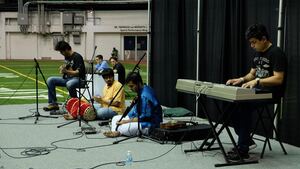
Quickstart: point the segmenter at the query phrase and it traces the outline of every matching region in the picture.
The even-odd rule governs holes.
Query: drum
[[[90,121],[95,120],[96,116],[96,114],[92,105],[88,104],[83,105],[81,106],[81,110],[83,113],[82,115],[83,119],[87,120],[85,121]]]
[[[93,108],[93,106],[86,101],[81,99],[80,104],[80,109],[79,113],[81,117],[85,120],[90,121],[95,119],[96,118],[96,114]],[[72,98],[67,101],[66,108],[70,115],[75,119],[77,118],[79,105],[79,99],[77,98]]]
[[[67,100],[65,107],[68,113],[69,112],[70,114],[73,104],[79,99],[77,98],[69,98],[71,99]]]

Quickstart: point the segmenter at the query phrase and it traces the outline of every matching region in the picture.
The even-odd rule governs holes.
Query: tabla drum
[[[69,98],[71,99],[67,100],[65,107],[67,111],[67,112],[71,113],[71,111],[73,104],[79,99],[77,98]]]
[[[90,104],[85,100],[80,100],[80,111],[78,110],[79,108],[79,99],[77,98],[72,98],[69,100],[68,101],[66,105],[66,108],[70,115],[75,119],[77,118],[78,112],[79,111],[80,116],[85,120],[90,121],[95,119],[96,118],[96,114],[92,105]]]
[[[84,119],[88,121],[90,121],[95,120],[96,116],[96,114],[92,105],[87,103],[85,105],[84,103],[81,107],[81,112],[83,112],[82,116],[83,118]]]

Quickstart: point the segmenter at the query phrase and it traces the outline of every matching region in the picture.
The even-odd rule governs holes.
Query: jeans
[[[56,90],[56,86],[59,86],[66,87],[69,92],[70,97],[77,97],[76,88],[80,87],[79,86],[79,77],[65,78],[67,79],[65,79],[61,77],[49,77],[47,80],[48,88],[49,86],[48,93],[48,103],[51,104],[57,104]]]
[[[99,104],[94,104],[95,112],[96,110],[97,119],[105,120],[110,119],[114,116],[118,114],[110,108],[106,107],[101,107],[101,105]]]

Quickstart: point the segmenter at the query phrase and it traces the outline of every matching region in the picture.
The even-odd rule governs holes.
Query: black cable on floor
[[[152,158],[141,160],[137,160],[133,161],[133,163],[144,162],[154,160],[159,158],[167,154],[172,151],[176,146],[177,148],[177,144],[175,144],[171,149],[164,153],[158,156]],[[116,161],[114,162],[109,162],[101,164],[98,165],[90,168],[88,169],[94,169],[102,166],[114,164],[118,166],[123,166],[125,165],[125,161]]]
[[[19,159],[30,158],[42,155],[46,155],[50,153],[52,151],[53,151],[57,149],[56,147],[28,147],[12,148],[4,148],[0,147],[0,150],[6,155],[11,158],[15,159]],[[19,157],[13,156],[7,153],[8,152],[4,151],[10,149],[26,149],[20,153],[23,156]]]

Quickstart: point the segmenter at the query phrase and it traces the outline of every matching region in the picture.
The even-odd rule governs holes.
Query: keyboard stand
[[[236,165],[240,165],[258,163],[258,160],[254,160],[248,159],[250,160],[244,160],[242,159],[236,162],[229,161],[228,156],[221,141],[219,135],[220,137],[221,132],[225,129],[227,133],[234,148],[237,148],[237,145],[230,130],[228,126],[232,112],[238,108],[238,102],[233,102],[233,104],[229,104],[229,105],[224,112],[216,102],[218,100],[223,100],[221,99],[212,98],[215,105],[216,104],[217,105],[217,109],[219,113],[220,116],[215,125],[213,123],[212,118],[207,110],[206,106],[203,103],[203,99],[207,99],[207,97],[202,95],[203,96],[199,97],[198,102],[207,118],[209,123],[212,127],[212,131],[211,131],[214,137],[210,143],[208,142],[209,136],[203,141],[201,145],[198,149],[190,150],[185,150],[184,152],[205,151],[209,151],[219,149],[221,149],[221,151],[225,160],[225,163],[219,164],[215,164],[215,167],[219,167]],[[212,144],[213,145],[216,140],[217,142],[219,147],[215,148],[212,148]],[[220,129],[217,129],[218,125],[222,125]],[[208,146],[205,148],[203,147]]]

